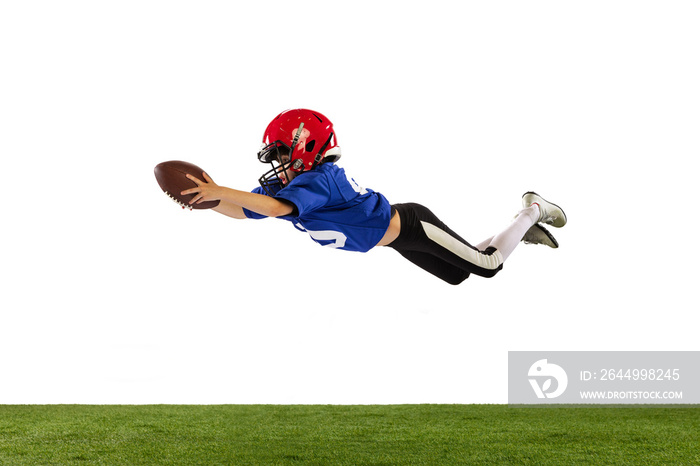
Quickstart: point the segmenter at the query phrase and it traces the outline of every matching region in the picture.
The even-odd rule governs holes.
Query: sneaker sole
[[[527,244],[539,244],[547,246],[555,249],[559,247],[559,245],[557,241],[549,231],[543,226],[539,224],[535,224],[528,231],[522,241]],[[548,241],[544,240],[541,238],[537,238],[538,235],[544,235]],[[530,233],[534,229],[540,230],[538,232]],[[529,237],[529,235],[533,235]]]

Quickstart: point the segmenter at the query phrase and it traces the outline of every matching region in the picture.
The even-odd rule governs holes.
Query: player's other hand
[[[186,174],[187,178],[191,180],[197,184],[197,187],[186,190],[181,192],[182,195],[195,194],[195,195],[189,204],[198,204],[205,201],[209,201],[220,200],[220,186],[213,181],[206,172],[202,172],[203,181],[192,175]]]

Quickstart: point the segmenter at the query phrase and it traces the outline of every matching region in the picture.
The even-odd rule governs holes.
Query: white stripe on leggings
[[[427,222],[421,221],[422,226],[428,238],[456,255],[462,259],[475,265],[488,270],[496,270],[503,262],[501,253],[497,250],[491,255],[484,254],[466,245],[439,228]]]

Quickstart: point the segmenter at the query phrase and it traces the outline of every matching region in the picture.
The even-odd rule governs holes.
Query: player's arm
[[[247,217],[244,212],[244,208],[262,215],[270,217],[277,217],[290,214],[293,210],[293,205],[264,195],[247,192],[224,187],[220,187],[222,190],[222,194],[219,199],[220,201],[219,205],[211,209],[226,216],[238,219],[246,219]],[[208,200],[213,200],[217,197],[211,198],[202,198],[202,202]]]
[[[238,219],[245,219],[247,218],[241,206],[232,203],[221,201],[218,205],[212,209],[217,212],[226,216]]]
[[[206,201],[219,200],[220,204],[212,210],[234,218],[245,219],[244,208],[269,217],[277,217],[290,214],[294,208],[292,204],[269,196],[238,190],[217,185],[207,174],[203,173],[204,181],[188,174],[187,177],[196,183],[198,187],[182,191],[182,195],[196,194],[189,204],[200,203]]]

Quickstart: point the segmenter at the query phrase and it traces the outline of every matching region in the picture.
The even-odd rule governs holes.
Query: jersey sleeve
[[[278,192],[275,197],[291,202],[296,208],[295,216],[302,216],[320,208],[327,204],[331,195],[331,187],[329,181],[324,173],[315,171],[311,171],[298,176],[286,187]]]
[[[242,208],[245,215],[248,219],[263,219],[268,217],[266,216],[245,208]],[[279,194],[274,196],[274,198],[282,199],[292,204],[293,210],[291,216],[295,217],[298,216],[298,208],[296,202],[286,198],[285,196],[280,196]],[[257,187],[250,191],[255,194],[258,194],[268,196],[270,195],[261,187]]]

